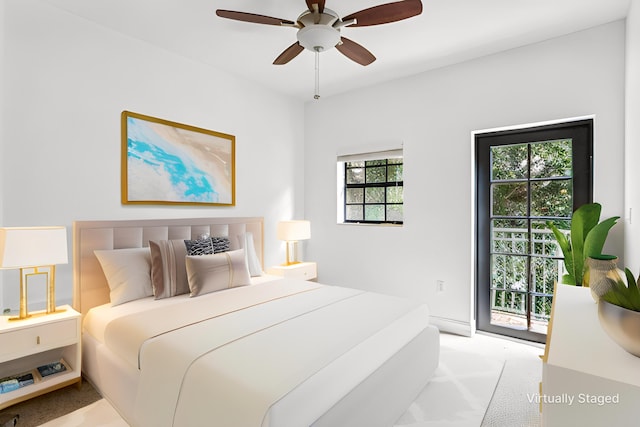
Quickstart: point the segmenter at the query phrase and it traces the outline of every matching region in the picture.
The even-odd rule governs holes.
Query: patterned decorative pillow
[[[190,240],[184,240],[187,251],[187,255],[207,255],[230,251],[230,240],[226,237],[209,237],[204,239]]]

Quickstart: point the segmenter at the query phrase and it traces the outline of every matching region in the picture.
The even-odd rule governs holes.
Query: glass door
[[[580,205],[591,201],[591,180],[592,120],[486,134],[476,135],[477,207],[477,231],[476,301],[478,329],[539,342],[545,342],[554,284],[559,281],[563,273],[562,254],[545,222],[552,220],[562,229],[569,229],[571,213]]]

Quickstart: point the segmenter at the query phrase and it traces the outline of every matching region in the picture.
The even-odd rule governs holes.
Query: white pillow
[[[251,277],[262,276],[263,273],[261,264],[256,253],[253,235],[250,231],[237,236],[239,245],[240,248],[245,249],[247,264],[248,269]]]
[[[101,265],[110,289],[110,298],[112,306],[114,306],[153,295],[150,273],[151,269],[151,261],[149,248],[130,248],[126,249],[106,250],[99,250],[93,251]]]
[[[216,254],[205,255],[187,256],[185,262],[189,286],[192,297],[212,292],[239,286],[250,285],[250,277],[245,258],[245,250],[241,250],[229,251]]]

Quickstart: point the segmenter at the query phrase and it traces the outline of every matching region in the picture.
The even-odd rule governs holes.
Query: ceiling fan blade
[[[216,11],[216,15],[223,18],[231,19],[246,22],[280,26],[285,25],[290,26],[296,24],[292,21],[286,20],[267,16],[243,12],[234,11],[218,9]]]
[[[350,27],[357,27],[377,25],[399,21],[421,14],[423,6],[420,0],[403,0],[376,6],[356,12],[341,19],[345,22],[352,19],[356,20],[355,24],[350,25]]]
[[[296,42],[283,51],[273,62],[274,65],[283,65],[289,62],[305,49],[297,42]]]
[[[336,45],[337,50],[347,57],[355,62],[364,66],[368,65],[375,61],[376,57],[364,47],[353,41],[344,37],[341,37],[341,42],[343,42]]]
[[[323,13],[325,4],[325,0],[306,0],[306,3],[309,9],[309,11],[313,12],[314,10],[313,5],[316,4],[318,5],[318,9],[319,13]]]

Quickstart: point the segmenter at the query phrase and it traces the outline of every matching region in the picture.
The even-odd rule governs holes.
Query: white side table
[[[32,373],[34,383],[0,394],[0,409],[75,383],[81,383],[81,343],[80,314],[67,305],[58,308],[63,311],[47,315],[41,315],[22,320],[10,321],[8,316],[0,316],[0,380],[25,373]],[[36,367],[63,360],[67,370],[43,377],[39,373]]]
[[[296,278],[304,280],[315,280],[317,277],[317,262],[300,262],[294,264],[273,266],[267,270],[267,274],[276,275],[289,278]]]

